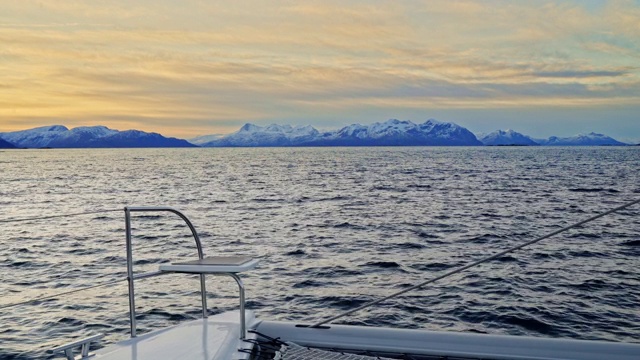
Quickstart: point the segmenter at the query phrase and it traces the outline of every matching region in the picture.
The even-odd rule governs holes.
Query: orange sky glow
[[[638,1],[311,1],[302,3],[291,1],[103,1],[5,0],[0,8],[0,133],[59,123],[68,127],[102,125],[121,130],[138,129],[184,138],[235,131],[246,122],[312,125],[318,128],[336,128],[353,123],[365,124],[395,118],[422,121],[431,118],[458,123],[477,133],[509,128],[534,136],[565,135],[594,131],[627,139],[640,139],[640,5]]]

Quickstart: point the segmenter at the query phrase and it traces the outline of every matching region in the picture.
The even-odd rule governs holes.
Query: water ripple
[[[0,218],[15,218],[137,206],[173,206],[184,211],[199,230],[206,255],[242,254],[262,258],[260,267],[244,275],[249,306],[260,318],[311,323],[386,295],[447,271],[637,198],[640,157],[636,148],[538,148],[161,149],[25,150],[3,152],[0,164]],[[338,321],[353,324],[640,342],[640,278],[636,261],[640,253],[638,207],[602,219],[449,279]],[[0,305],[126,277],[123,212],[0,225]],[[98,332],[107,332],[103,346],[128,336],[128,309],[126,280],[113,285],[0,312],[0,359],[47,358],[46,349]],[[197,276],[170,275],[136,282],[139,328],[143,332],[199,317]],[[188,228],[173,214],[135,214],[133,221],[135,272],[155,271],[160,263],[194,258],[197,254]],[[230,279],[213,277],[206,281],[211,313],[237,309],[236,289]]]

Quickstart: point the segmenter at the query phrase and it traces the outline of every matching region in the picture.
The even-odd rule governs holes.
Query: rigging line
[[[99,284],[85,287],[55,294],[33,299],[15,303],[0,306],[0,310],[17,306],[45,300],[62,296],[78,292],[95,288],[102,287],[110,285],[126,280],[126,278],[122,278],[120,279],[114,280]]]
[[[394,293],[385,297],[371,301],[360,306],[319,322],[310,326],[310,328],[315,328],[351,314],[384,301],[398,296],[408,292],[453,275],[486,262],[490,261],[509,253],[541,241],[568,230],[579,226],[636,204],[640,203],[640,199],[635,200],[602,213],[598,214],[587,219],[552,232],[548,234],[505,250],[488,257],[484,258],[448,272],[442,275],[430,279],[418,284]]]
[[[108,210],[91,211],[87,212],[75,213],[62,214],[45,216],[25,218],[9,219],[4,219],[0,220],[0,223],[21,222],[25,221],[40,220],[51,219],[55,218],[75,216],[101,213],[110,212],[122,211],[122,209],[106,209]]]

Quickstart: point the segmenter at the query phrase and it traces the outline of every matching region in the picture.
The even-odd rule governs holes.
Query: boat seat
[[[190,261],[167,264],[163,264],[159,266],[159,271],[186,273],[213,274],[225,274],[245,272],[254,268],[258,265],[260,259],[257,259],[245,256],[231,256],[227,257],[217,256],[213,256]]]

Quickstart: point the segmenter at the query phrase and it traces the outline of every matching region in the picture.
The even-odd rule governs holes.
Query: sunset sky
[[[430,118],[457,123],[476,133],[510,128],[535,137],[567,136],[594,131],[625,140],[640,140],[640,1],[294,1],[179,1],[157,0],[125,1],[1,0],[0,13],[0,132],[53,124],[69,126],[104,125],[121,130],[134,128],[183,138],[236,131],[243,123],[309,125],[324,130],[356,123],[367,124],[392,118],[422,122]]]

